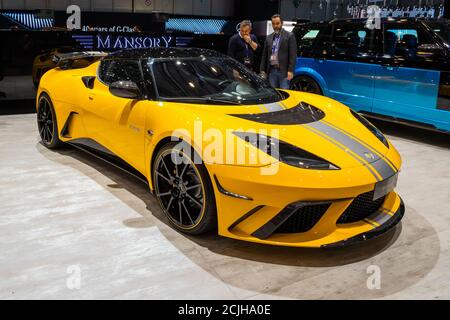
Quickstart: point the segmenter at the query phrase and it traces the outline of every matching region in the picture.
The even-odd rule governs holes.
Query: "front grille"
[[[282,210],[294,210],[294,213],[273,232],[276,233],[299,233],[308,231],[314,227],[314,226],[320,219],[332,204],[328,203],[323,204],[309,205],[292,209],[291,205]]]
[[[373,201],[374,191],[364,193],[356,197],[353,201],[341,216],[337,222],[339,224],[351,223],[359,221],[364,219],[376,212],[382,206],[383,202],[384,204],[385,196]]]

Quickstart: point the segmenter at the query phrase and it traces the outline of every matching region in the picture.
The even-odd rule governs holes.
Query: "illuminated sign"
[[[173,41],[173,36],[164,35],[160,36],[148,35],[137,35],[133,36],[106,34],[100,34],[92,35],[72,35],[73,39],[77,41],[84,49],[111,50],[129,49],[144,48],[169,47],[174,45],[173,42],[178,46],[180,41]]]
[[[101,27],[94,27],[87,25],[86,26],[82,26],[81,29],[83,31],[88,31],[107,32],[135,32],[134,27],[130,26],[121,26]]]
[[[104,35],[97,35],[97,49],[104,49],[108,50],[123,49],[146,48],[161,47],[169,47],[171,42],[172,38],[171,36],[163,36],[159,37],[145,36],[126,36],[118,35],[120,36]]]

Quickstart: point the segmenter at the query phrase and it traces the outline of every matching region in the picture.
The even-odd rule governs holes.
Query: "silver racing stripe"
[[[263,106],[266,107],[268,111],[268,112],[272,112],[284,110],[284,109],[278,102],[274,102],[276,103],[266,104]]]
[[[353,154],[349,152],[348,151],[349,148],[344,147],[338,144],[325,134],[321,132],[316,129],[315,130],[308,126],[312,125],[310,124],[306,125],[302,125],[302,126],[315,134],[320,136],[326,140],[333,144],[345,152],[350,156],[353,158],[362,165],[366,167],[369,172],[374,176],[377,181],[381,181],[378,176],[372,168],[361,160],[361,159],[357,157]]]
[[[262,106],[264,105],[258,105],[258,107],[261,111],[261,113],[264,113],[268,111]]]
[[[311,123],[309,125],[330,137],[350,149],[359,156],[363,159],[365,159],[368,163],[378,161],[380,157],[367,148],[357,141],[353,139],[347,135],[322,121]],[[365,155],[374,155],[370,159]]]
[[[395,175],[396,171],[392,169],[392,167],[383,159],[381,159],[377,161],[370,164],[383,178],[383,180]]]
[[[321,120],[324,122],[328,124],[337,128],[343,132],[357,141],[361,143],[363,143],[363,141],[351,133],[346,130],[335,125],[325,120]],[[382,158],[391,165],[391,167],[395,168],[397,170],[396,166],[386,157]],[[381,153],[374,148],[370,146],[367,147],[370,149],[374,152]]]
[[[382,176],[383,180],[388,178],[395,174],[396,172],[387,162],[386,160],[375,153],[370,149],[365,146],[355,138],[350,135],[343,132],[322,121],[321,121],[308,124],[329,136],[333,139],[337,141],[350,149],[360,157],[366,160],[369,164],[373,166],[376,171]]]

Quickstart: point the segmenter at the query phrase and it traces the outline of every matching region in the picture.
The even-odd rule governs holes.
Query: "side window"
[[[440,47],[435,42],[431,35],[425,30],[414,24],[406,23],[397,24],[393,23],[391,24],[386,24],[384,34],[384,54],[388,56],[396,56],[411,59],[421,59],[438,56],[442,53]]]
[[[363,57],[376,52],[377,50],[377,40],[375,36],[376,31],[367,29],[363,23],[345,23],[343,24],[336,24],[334,30],[333,42],[334,52],[338,57],[348,58],[353,59],[351,58]]]
[[[319,33],[320,29],[318,28],[307,28],[299,30],[299,32],[297,38],[297,44],[299,49],[304,49],[311,48],[314,42],[314,41]]]
[[[314,48],[324,49],[324,42],[327,41],[329,42],[331,35],[331,28],[327,25],[314,25],[310,26],[306,26],[299,29],[296,33],[297,42],[298,50],[298,55],[307,55],[314,52],[319,51]]]
[[[98,71],[99,79],[106,84],[109,85],[114,82],[119,81],[133,81],[137,83],[142,82],[142,75],[138,60],[103,60],[100,65]]]

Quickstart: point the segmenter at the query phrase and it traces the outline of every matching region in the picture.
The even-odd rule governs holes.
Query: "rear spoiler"
[[[56,65],[56,67],[60,67],[62,69],[71,69],[75,61],[83,60],[88,63],[88,65],[93,63],[108,55],[109,54],[105,52],[95,51],[87,51],[83,52],[77,52],[61,54],[57,54],[51,59]]]

